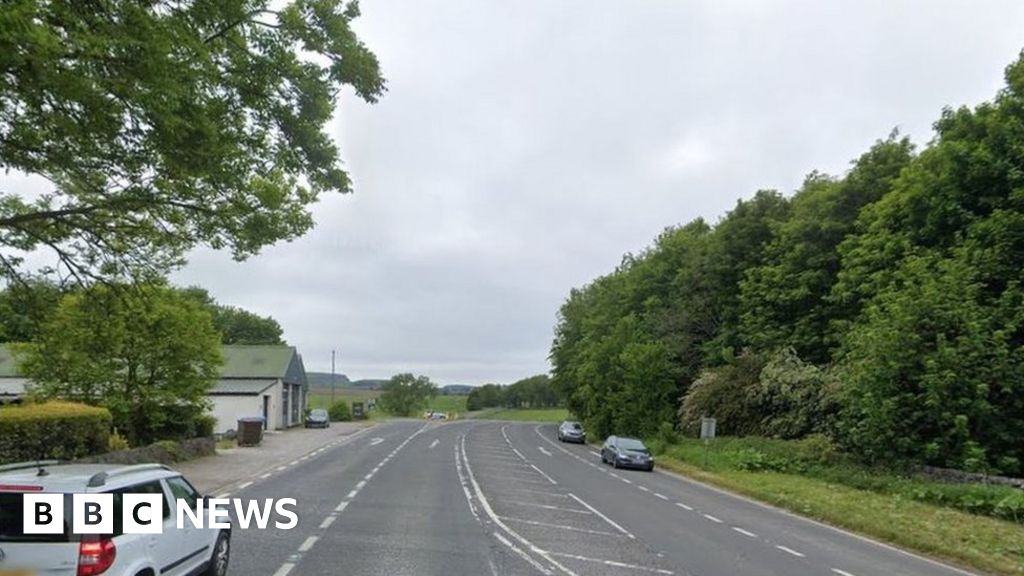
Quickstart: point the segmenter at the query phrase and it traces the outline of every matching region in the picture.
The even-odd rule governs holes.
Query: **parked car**
[[[306,419],[305,427],[310,428],[318,427],[321,428],[328,428],[330,425],[330,420],[328,412],[326,409],[312,409]]]
[[[574,421],[563,421],[559,427],[557,433],[558,440],[564,442],[577,442],[581,444],[586,444],[586,433],[581,423]]]
[[[650,471],[654,469],[655,460],[643,442],[634,438],[610,436],[603,445],[601,455],[602,462],[610,464],[617,468],[632,468]]]
[[[176,529],[176,499],[183,499],[195,507],[202,497],[182,475],[163,465],[149,464],[126,466],[103,464],[80,464],[60,465],[55,462],[43,461],[0,466],[0,548],[3,567],[17,573],[90,576],[135,576],[143,574],[224,576],[228,571],[231,529],[194,528]],[[73,535],[71,527],[72,493],[109,493],[114,495],[115,514],[113,533],[104,535]],[[162,534],[123,534],[122,529],[120,503],[124,493],[160,494],[165,498]],[[64,534],[23,534],[23,493],[64,493]]]

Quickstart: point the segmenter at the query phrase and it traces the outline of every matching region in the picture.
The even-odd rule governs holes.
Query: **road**
[[[590,447],[557,443],[552,425],[479,421],[428,423],[409,420],[384,423],[229,489],[225,494],[243,498],[296,498],[299,523],[294,530],[235,530],[230,573],[235,575],[466,576],[508,575],[549,576],[718,576],[779,576],[958,575],[966,572],[880,544],[662,472],[619,471],[603,465]]]

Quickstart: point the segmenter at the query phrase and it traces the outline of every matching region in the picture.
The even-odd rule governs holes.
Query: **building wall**
[[[230,429],[237,429],[237,421],[241,418],[262,416],[263,395],[269,396],[269,403],[267,429],[274,430],[285,428],[288,424],[282,422],[281,406],[282,384],[279,382],[256,395],[211,395],[210,398],[213,404],[211,412],[217,420],[214,430],[218,433],[223,433]]]

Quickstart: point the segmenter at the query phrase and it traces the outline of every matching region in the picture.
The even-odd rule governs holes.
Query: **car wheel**
[[[230,538],[226,533],[221,532],[217,540],[208,568],[203,574],[205,576],[226,576],[230,557]]]

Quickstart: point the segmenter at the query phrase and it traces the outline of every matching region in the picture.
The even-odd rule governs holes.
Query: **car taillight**
[[[116,557],[116,548],[112,540],[108,538],[104,538],[99,540],[83,541],[80,543],[77,576],[93,576],[101,574],[111,567]]]

